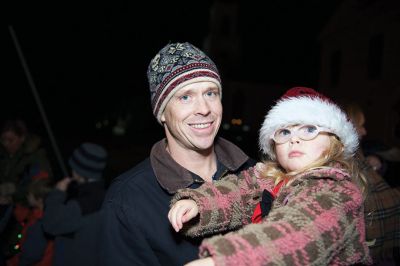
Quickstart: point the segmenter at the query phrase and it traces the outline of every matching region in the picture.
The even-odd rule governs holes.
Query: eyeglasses
[[[301,139],[304,140],[311,140],[317,137],[317,135],[321,132],[333,133],[328,129],[323,127],[322,127],[311,125],[301,125],[300,127],[292,128],[282,128],[277,130],[272,134],[270,138],[274,140],[276,144],[281,144],[285,143],[291,139],[292,137],[297,136]]]

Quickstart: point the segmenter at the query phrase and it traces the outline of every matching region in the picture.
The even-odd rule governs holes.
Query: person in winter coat
[[[222,91],[220,78],[217,68],[210,58],[199,49],[191,44],[187,43],[171,43],[162,48],[152,60],[148,68],[148,78],[150,87],[153,112],[158,122],[163,126],[166,138],[154,144],[149,157],[135,167],[114,180],[109,189],[102,208],[103,224],[100,258],[100,265],[120,266],[129,265],[181,265],[197,258],[198,248],[201,239],[189,239],[171,230],[167,216],[171,198],[178,189],[190,187],[192,188],[224,178],[228,173],[238,173],[256,163],[231,142],[216,136],[222,119],[221,95]]]
[[[354,127],[340,108],[325,96],[309,88],[296,87],[287,91],[267,115],[261,128],[259,144],[264,154],[269,156],[269,160],[236,176],[232,175],[212,186],[205,184],[197,189],[180,189],[171,202],[172,206],[168,216],[174,229],[193,237],[216,234],[227,229],[240,229],[223,235],[216,235],[202,241],[199,252],[201,258],[186,265],[337,265],[370,264],[371,260],[365,238],[363,199],[364,184],[353,157],[358,145],[358,138]]]
[[[23,120],[9,120],[4,123],[1,132],[0,159],[0,183],[12,183],[18,186],[28,184],[31,180],[40,179],[49,179],[52,175],[51,167],[45,150],[41,145],[41,139],[36,135],[29,133]]]
[[[43,229],[49,234],[55,237],[55,242],[53,264],[55,266],[63,265],[68,266],[72,265],[76,266],[83,265],[97,265],[97,259],[99,255],[99,238],[101,227],[100,214],[100,210],[105,194],[105,188],[103,178],[103,171],[106,165],[107,156],[107,152],[102,146],[93,143],[85,142],[75,149],[69,160],[69,164],[72,170],[72,177],[67,177],[57,182],[56,187],[48,196],[45,201],[45,207],[43,219]]]
[[[368,187],[368,194],[365,203],[365,213],[366,237],[374,265],[395,265],[400,262],[400,191],[391,187],[386,181],[381,174],[382,161],[378,156],[374,155],[364,156],[364,151],[360,148],[357,153],[357,157],[361,164],[361,169],[367,181]],[[366,119],[361,106],[354,102],[344,103],[344,109],[357,130],[360,140],[368,133],[364,126]]]
[[[4,249],[5,257],[9,257],[15,255],[18,250],[13,248],[14,244],[18,240],[15,233],[20,229],[20,222],[29,218],[30,208],[26,198],[27,188],[30,183],[35,180],[52,180],[52,171],[50,162],[48,159],[46,150],[42,145],[41,138],[33,133],[30,133],[24,121],[19,119],[11,119],[4,122],[1,129],[0,162],[0,186],[5,187],[14,187],[13,193],[9,195],[12,199],[7,208],[12,215],[5,219],[6,225],[5,231],[0,241],[4,247],[11,247]]]
[[[29,184],[27,190],[27,196],[30,207],[29,213],[26,219],[22,222],[23,226],[21,233],[21,237],[20,242],[16,245],[18,245],[20,252],[7,261],[7,266],[28,266],[32,265],[39,266],[52,266],[53,250],[54,243],[53,238],[49,236],[43,231],[42,222],[44,203],[45,198],[51,190],[51,187],[48,180],[38,179],[40,180],[32,180]]]

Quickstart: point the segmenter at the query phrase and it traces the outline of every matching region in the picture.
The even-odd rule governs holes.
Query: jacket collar
[[[193,173],[183,167],[173,160],[170,154],[166,150],[167,143],[165,138],[154,145],[151,151],[150,158],[151,164],[157,179],[160,185],[171,194],[175,193],[179,189],[188,187],[194,183]],[[216,138],[214,147],[217,158],[218,161],[231,172],[237,171],[249,158],[242,150],[232,143],[222,138]]]
[[[305,180],[306,179],[323,179],[321,178],[331,179],[339,181],[347,179],[351,179],[349,173],[344,170],[340,168],[334,167],[319,167],[321,168],[316,168],[305,172],[295,176],[295,177],[292,183],[293,186],[298,184]]]

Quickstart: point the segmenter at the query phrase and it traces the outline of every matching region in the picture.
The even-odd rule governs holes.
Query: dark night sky
[[[6,75],[0,80],[3,93],[0,120],[17,115],[29,121],[28,125],[36,131],[45,134],[41,118],[8,30],[10,24],[16,33],[55,135],[59,139],[77,138],[84,139],[83,135],[92,136],[96,121],[107,117],[112,119],[127,110],[134,112],[131,129],[135,140],[148,135],[149,146],[161,133],[161,129],[151,115],[146,76],[147,65],[156,52],[169,41],[188,41],[200,47],[209,30],[209,10],[213,0],[201,1],[144,1],[139,9],[135,1],[114,1],[86,4],[81,0],[79,4],[67,3],[40,4],[35,1],[12,4],[3,9],[4,22],[1,34],[5,44],[2,50],[2,58]],[[293,83],[315,85],[318,72],[318,50],[317,35],[340,0],[316,1],[275,0],[261,6],[257,1],[239,1],[239,34],[245,50],[240,73],[237,79],[262,82],[283,83]]]

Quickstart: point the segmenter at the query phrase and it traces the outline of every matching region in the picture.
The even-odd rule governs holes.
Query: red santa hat
[[[304,125],[317,125],[329,129],[331,133],[335,134],[340,140],[344,146],[344,154],[345,158],[351,157],[357,149],[359,144],[357,132],[355,128],[346,115],[333,101],[320,93],[310,88],[300,87],[295,87],[288,90],[276,103],[267,114],[260,130],[259,139],[259,143],[260,149],[272,159],[275,160],[275,154],[273,148],[273,141],[271,137],[276,130],[288,126],[301,124]]]

